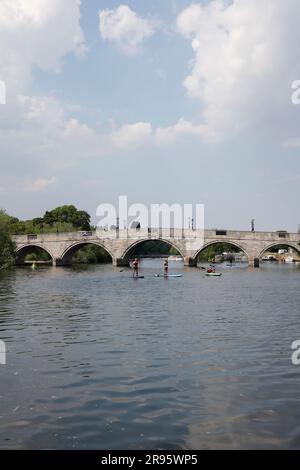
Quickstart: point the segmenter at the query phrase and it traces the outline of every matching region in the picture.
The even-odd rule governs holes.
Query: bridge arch
[[[216,241],[211,241],[202,246],[195,254],[194,256],[194,260],[198,260],[197,259],[202,252],[207,248],[214,245],[221,244],[225,244],[233,246],[237,248],[242,252],[243,252],[248,259],[248,263],[249,262],[251,258],[246,248],[234,241],[224,240],[225,241],[219,240],[214,240]]]
[[[110,256],[111,260],[113,260],[113,256],[109,249],[103,243],[94,241],[85,240],[83,241],[76,242],[70,245],[65,249],[61,255],[59,262],[58,260],[58,265],[63,266],[72,265],[72,261],[75,254],[82,248],[86,246],[91,246],[89,245],[97,246],[101,248]]]
[[[284,240],[280,241],[282,242],[273,242],[272,244],[268,245],[265,246],[259,255],[260,260],[261,258],[264,254],[264,253],[273,248],[280,247],[286,247],[291,248],[297,252],[300,257],[300,247],[298,244],[294,244],[290,242],[284,242]]]
[[[17,248],[16,253],[16,260],[15,264],[20,266],[25,264],[25,259],[28,254],[33,250],[31,249],[37,249],[37,248],[46,253],[47,253],[50,258],[53,264],[54,257],[50,250],[42,245],[38,244],[34,244],[30,243],[32,244],[27,244]]]
[[[142,239],[134,242],[124,251],[122,255],[122,259],[125,261],[129,261],[130,257],[134,255],[134,250],[139,246],[144,244],[148,242],[162,242],[169,246],[170,248],[174,248],[179,254],[182,258],[184,258],[184,254],[182,250],[177,244],[172,241],[165,239],[160,239],[162,238],[157,239],[149,238],[145,238],[147,239]]]

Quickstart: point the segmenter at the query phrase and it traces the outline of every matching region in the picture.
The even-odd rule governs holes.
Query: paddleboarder
[[[168,271],[169,267],[168,263],[168,259],[167,258],[164,262],[164,276],[167,277],[168,275]]]
[[[135,258],[135,260],[133,262],[133,277],[138,277],[139,275],[139,262],[137,258]]]

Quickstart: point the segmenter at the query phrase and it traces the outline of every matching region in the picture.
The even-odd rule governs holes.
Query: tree
[[[77,230],[90,230],[90,216],[87,212],[79,210],[73,205],[65,205],[56,208],[49,212],[46,212],[43,219],[45,224],[50,226],[57,225],[58,228],[60,224],[71,224],[72,227]]]
[[[10,221],[11,219],[9,215],[7,215],[5,211],[1,209],[0,212],[0,269],[4,269],[9,267],[14,264],[15,256],[15,251],[16,247],[14,242],[12,241],[10,233]]]
[[[79,210],[73,205],[65,205],[56,208],[50,211],[45,212],[44,216],[32,219],[32,220],[21,221],[18,219],[10,216],[5,213],[5,211],[2,211],[2,216],[8,222],[10,233],[14,235],[47,233],[79,231],[79,230],[86,231],[91,230],[90,219],[90,215],[85,211]]]
[[[74,222],[74,226],[83,230],[90,230],[90,216],[87,212],[83,211],[77,211],[77,212],[75,215]]]
[[[44,223],[45,223],[43,218],[35,218],[32,220],[33,226],[40,228],[38,229],[42,229],[44,225]]]
[[[54,222],[54,220],[52,212],[49,212],[47,210],[43,218],[45,224],[50,225],[52,225]]]
[[[110,263],[111,261],[111,257],[102,247],[93,245],[87,245],[78,250],[73,259],[74,264],[89,264],[89,263],[93,264]]]
[[[213,261],[215,257],[215,256],[220,255],[225,252],[230,253],[236,253],[241,252],[239,248],[233,245],[226,243],[219,242],[221,243],[216,243],[211,245],[207,247],[200,253],[199,257],[199,261]]]

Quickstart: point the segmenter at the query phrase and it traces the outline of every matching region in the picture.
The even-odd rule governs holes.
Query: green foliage
[[[168,255],[177,255],[179,254],[177,250],[169,245],[169,244],[163,241],[160,241],[157,240],[153,241],[148,241],[144,243],[139,244],[134,250],[133,256],[134,255],[138,256],[145,255],[157,254]]]
[[[230,253],[236,253],[240,252],[239,248],[233,245],[226,243],[217,243],[209,246],[202,251],[198,257],[199,261],[213,261],[215,257],[215,256],[220,255],[225,252]]]
[[[110,263],[111,259],[110,255],[102,248],[98,246],[90,244],[92,245],[87,245],[83,247],[74,255],[73,260],[73,264],[93,264]]]
[[[15,218],[7,216],[9,219],[10,233],[15,235],[28,234],[50,233],[61,232],[82,231],[90,230],[90,216],[87,212],[79,210],[74,205],[65,205],[56,208],[51,211],[47,211],[42,218],[35,218],[31,220],[21,221]]]
[[[15,258],[15,250],[16,248],[14,243],[11,238],[10,231],[10,216],[7,215],[5,211],[1,209],[0,212],[0,269],[4,269],[9,267],[13,265]]]
[[[80,230],[90,230],[90,217],[88,213],[84,211],[78,210],[75,206],[71,205],[63,205],[65,206],[58,207],[49,212],[47,211],[44,216],[42,220],[38,219],[34,219],[38,222],[35,222],[40,226],[43,222],[47,225],[66,224],[71,224],[75,229]]]
[[[31,251],[26,255],[25,260],[26,261],[40,261],[47,262],[51,261],[51,258],[49,254],[44,250],[38,247],[33,247],[29,250]]]

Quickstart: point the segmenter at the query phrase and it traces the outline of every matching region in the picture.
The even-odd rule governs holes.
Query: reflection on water
[[[0,448],[111,449],[130,449],[295,448],[300,447],[300,413],[298,388],[300,369],[291,364],[291,342],[300,338],[299,309],[300,292],[299,288],[300,270],[293,266],[264,266],[258,270],[222,268],[223,278],[207,278],[201,269],[185,269],[179,262],[171,264],[171,272],[184,272],[184,277],[177,279],[154,278],[154,274],[161,270],[160,261],[145,261],[142,267],[145,279],[133,280],[130,271],[104,266],[84,268],[59,268],[17,269],[0,277],[0,339],[7,341],[7,366],[0,366]]]

